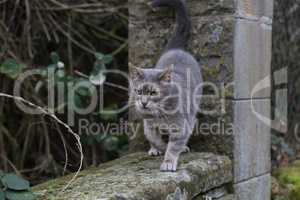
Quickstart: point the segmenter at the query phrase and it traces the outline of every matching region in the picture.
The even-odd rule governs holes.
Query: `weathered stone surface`
[[[190,140],[190,146],[192,150],[203,152],[212,152],[219,155],[226,155],[233,159],[234,134],[233,133],[234,124],[233,126],[233,104],[231,99],[212,98],[208,98],[205,100],[204,98],[201,107],[207,112],[211,112],[211,114],[207,114],[203,113],[198,115],[198,123],[196,124],[194,132]]]
[[[248,15],[256,17],[259,17],[257,18],[264,16],[271,18],[273,18],[273,0],[237,0],[237,12],[243,15]]]
[[[270,100],[247,100],[243,101],[235,101],[234,122],[234,132],[235,136],[234,143],[234,181],[239,182],[270,172],[270,147],[271,142],[270,139],[270,127],[260,118],[265,117],[270,119]]]
[[[234,187],[235,188],[235,192],[236,200],[270,200],[271,198],[271,189],[270,191],[271,185],[271,178],[270,174],[265,174],[267,175],[260,176],[244,182],[236,184]]]
[[[188,49],[197,59],[202,65],[205,81],[212,81],[217,84],[226,83],[233,81],[233,57],[232,59],[233,47],[234,19],[234,5],[232,0],[221,1],[221,0],[208,1],[190,0],[187,3],[192,22],[192,32],[189,44]],[[175,25],[175,17],[171,11],[163,9],[153,12],[147,4],[148,0],[131,0],[130,3],[129,41],[130,39],[129,50],[129,60],[133,65],[141,67],[153,67],[160,56],[169,38],[174,31]]]
[[[226,186],[219,188],[217,188],[204,194],[199,195],[192,200],[207,200],[211,199],[216,200],[214,199],[223,200],[235,200],[233,194],[228,194],[228,190]]]
[[[61,196],[57,196],[60,191],[67,183],[70,180],[71,176],[66,177],[51,181],[35,187],[34,191],[41,200],[76,200],[102,200],[106,199],[139,200],[164,200],[168,197],[170,200],[175,195],[179,195],[183,197],[187,200],[200,193],[205,192],[213,188],[221,186],[232,181],[232,169],[231,162],[227,157],[219,156],[209,153],[194,153],[182,154],[179,167],[176,173],[159,172],[159,167],[163,157],[154,158],[142,153],[135,153],[111,162],[104,164],[98,168],[94,168],[81,172],[79,176],[73,184]]]
[[[270,81],[271,81],[270,73],[271,67],[271,51],[272,29],[270,25],[261,24],[260,22],[256,21],[252,21],[241,19],[237,19],[236,24],[235,31],[234,50],[235,48],[234,63],[235,68],[234,77],[234,97],[237,99],[255,97],[261,98],[270,97],[271,95]],[[267,82],[270,86],[263,88],[267,84],[263,80],[268,78]],[[254,91],[255,87],[260,88],[258,91],[252,94]]]

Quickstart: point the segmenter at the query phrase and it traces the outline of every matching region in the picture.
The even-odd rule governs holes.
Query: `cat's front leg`
[[[164,159],[163,163],[161,165],[160,170],[163,171],[176,171],[178,163],[179,154],[185,150],[188,139],[188,136],[182,135],[184,136],[177,137],[179,136],[174,136],[170,135],[168,144]]]
[[[148,155],[153,156],[158,156],[162,154],[165,150],[166,148],[166,144],[161,137],[161,136],[157,131],[155,127],[155,124],[152,119],[151,121],[150,119],[148,120],[144,120],[144,133],[146,137],[150,144],[150,150],[148,151]]]

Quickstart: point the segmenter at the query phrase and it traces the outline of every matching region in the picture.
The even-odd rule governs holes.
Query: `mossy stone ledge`
[[[37,195],[39,200],[128,200],[157,200],[176,199],[179,194],[180,199],[189,200],[201,193],[202,194],[210,190],[227,184],[232,181],[232,165],[230,159],[225,156],[220,156],[209,153],[192,153],[182,154],[177,172],[160,172],[159,169],[163,157],[151,157],[144,153],[139,152],[128,155],[121,158],[104,164],[96,168],[92,168],[82,171],[77,178],[69,188],[59,195],[60,191],[68,182],[72,177],[72,175],[67,176],[44,183],[33,188],[33,190]]]

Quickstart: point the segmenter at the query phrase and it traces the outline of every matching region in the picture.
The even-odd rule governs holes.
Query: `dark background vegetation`
[[[127,72],[128,54],[127,42],[128,34],[128,13],[126,5],[127,1],[109,0],[0,0],[0,92],[12,94],[15,79],[20,72],[30,69],[38,69],[45,71],[50,68],[56,68],[55,81],[63,83],[79,82],[85,80],[80,73],[88,76],[103,68],[103,63],[99,61],[99,56],[106,55],[108,59],[105,64],[107,69],[118,69]],[[74,137],[62,126],[55,121],[44,115],[28,115],[17,108],[13,100],[0,97],[0,169],[6,172],[12,172],[21,175],[34,185],[49,179],[77,170],[79,165],[80,157]],[[103,137],[100,132],[97,136],[84,134],[80,135],[84,153],[83,167],[94,166],[117,157],[127,146],[127,137],[111,136]],[[48,106],[46,82],[47,78],[42,76],[32,76],[22,84],[22,97],[42,107]],[[127,102],[127,91],[120,90],[104,85],[105,107],[118,107]],[[56,105],[56,114],[62,121],[66,121],[66,115],[57,113],[57,110],[66,110],[66,106],[72,101],[78,106],[85,107],[88,102],[89,94],[84,91],[78,91],[73,99],[66,99],[64,105]],[[103,123],[115,121],[122,117],[126,117],[126,113],[118,115],[102,115],[98,113],[88,116],[76,115],[75,124],[81,119],[86,119],[90,122]],[[122,84],[127,87],[125,80],[120,80],[116,77],[106,77],[108,82]],[[60,69],[56,66],[58,61],[65,63],[64,69]],[[78,132],[76,125],[73,131]],[[66,157],[69,163],[65,166]],[[37,88],[39,81],[41,86]]]
[[[275,91],[279,89],[287,89],[288,94],[287,103],[287,112],[288,116],[287,121],[287,132],[279,133],[277,131],[273,131],[273,159],[278,161],[278,165],[282,164],[284,165],[293,160],[300,157],[300,126],[297,132],[297,126],[300,125],[300,77],[300,66],[299,68],[300,61],[299,57],[300,49],[300,1],[298,0],[287,1],[283,0],[274,0],[273,39],[272,73],[273,72],[286,68],[288,76],[288,84],[273,85],[273,102],[275,102]]]

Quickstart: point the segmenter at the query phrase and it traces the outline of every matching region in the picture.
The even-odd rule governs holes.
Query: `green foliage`
[[[113,57],[110,55],[105,55],[101,53],[97,52],[96,54],[95,52],[96,62],[94,63],[94,67],[92,72],[89,78],[89,79],[92,83],[96,85],[100,85],[103,84],[106,79],[106,77],[103,71],[106,69],[106,65],[112,62],[113,61]]]
[[[59,62],[60,58],[58,54],[56,53],[58,52],[52,52],[50,56],[51,58],[51,60],[53,64],[57,64]]]
[[[119,139],[118,137],[114,136],[109,136],[111,137],[107,137],[104,141],[104,146],[106,150],[111,151],[116,151],[118,149]]]
[[[279,169],[274,171],[274,175],[278,180],[280,184],[288,189],[289,193],[288,197],[289,197],[290,200],[299,200],[300,198],[300,161],[298,161],[291,165],[292,166],[281,168]]]
[[[34,200],[36,199],[35,195],[31,192],[30,187],[30,185],[28,181],[14,174],[5,174],[2,172],[0,172],[0,200]]]
[[[118,118],[118,114],[114,112],[114,111],[118,109],[118,105],[116,104],[112,104],[103,109],[103,112],[100,113],[101,120],[102,119],[105,121],[116,121]]]
[[[102,71],[106,68],[127,70],[123,64],[128,63],[128,21],[127,2],[106,1],[104,6],[93,0],[87,0],[71,1],[61,0],[59,5],[50,0],[42,1],[38,0],[22,1],[15,0],[1,1],[2,14],[0,18],[2,29],[0,51],[0,72],[2,92],[12,94],[13,87],[11,77],[15,78],[28,68],[40,71],[41,74],[28,77],[22,84],[21,96],[30,101],[45,108],[49,105],[48,86],[54,90],[54,107],[47,108],[61,120],[67,122],[67,105],[70,111],[75,104],[83,108],[89,103],[91,94],[87,88],[77,88],[75,92],[73,86],[85,80],[91,84],[90,79],[95,83],[105,83],[105,73],[98,73],[97,69]],[[19,170],[26,169],[32,185],[38,184],[49,178],[54,178],[63,175],[65,153],[68,153],[68,163],[66,173],[72,172],[77,169],[78,161],[80,155],[72,137],[63,126],[58,125],[55,121],[43,115],[37,115],[33,116],[23,112],[17,108],[14,101],[8,101],[4,98],[0,98],[2,111],[0,117],[1,127],[6,131],[1,139],[5,145],[1,145],[4,155],[10,162],[0,162],[0,169],[6,169],[11,172],[13,167]],[[115,158],[107,155],[103,142],[106,136],[100,132],[97,136],[87,135],[87,139],[92,146],[86,145],[83,141],[85,167]],[[127,93],[120,94],[105,86],[105,102],[126,101]],[[74,112],[75,121],[85,118],[91,123],[106,123],[105,119],[101,118],[100,114],[78,115]],[[59,94],[64,96],[64,100],[56,98],[58,84],[70,87],[60,87]],[[111,75],[108,80],[117,83],[121,77]],[[74,132],[79,133],[78,127],[73,126]],[[107,10],[106,6],[115,10],[113,11]],[[111,98],[111,94],[116,96],[119,98]],[[27,63],[24,66],[17,63]],[[70,90],[73,97],[69,96]],[[24,31],[20,35],[20,30]],[[6,59],[14,58],[10,61]],[[65,146],[61,144],[65,141]],[[78,72],[82,72],[81,76]],[[36,143],[40,145],[32,145]]]
[[[19,192],[9,190],[5,193],[6,195],[6,199],[9,200],[34,200],[36,199],[35,195],[31,192],[27,191],[17,191]]]
[[[30,187],[29,182],[19,177],[14,174],[5,174],[1,179],[3,185],[4,185],[10,189],[17,190],[28,190]]]
[[[25,65],[18,63],[16,60],[12,59],[6,59],[0,66],[0,73],[2,73],[6,75],[7,76],[12,79],[16,79],[23,70],[25,67]]]

